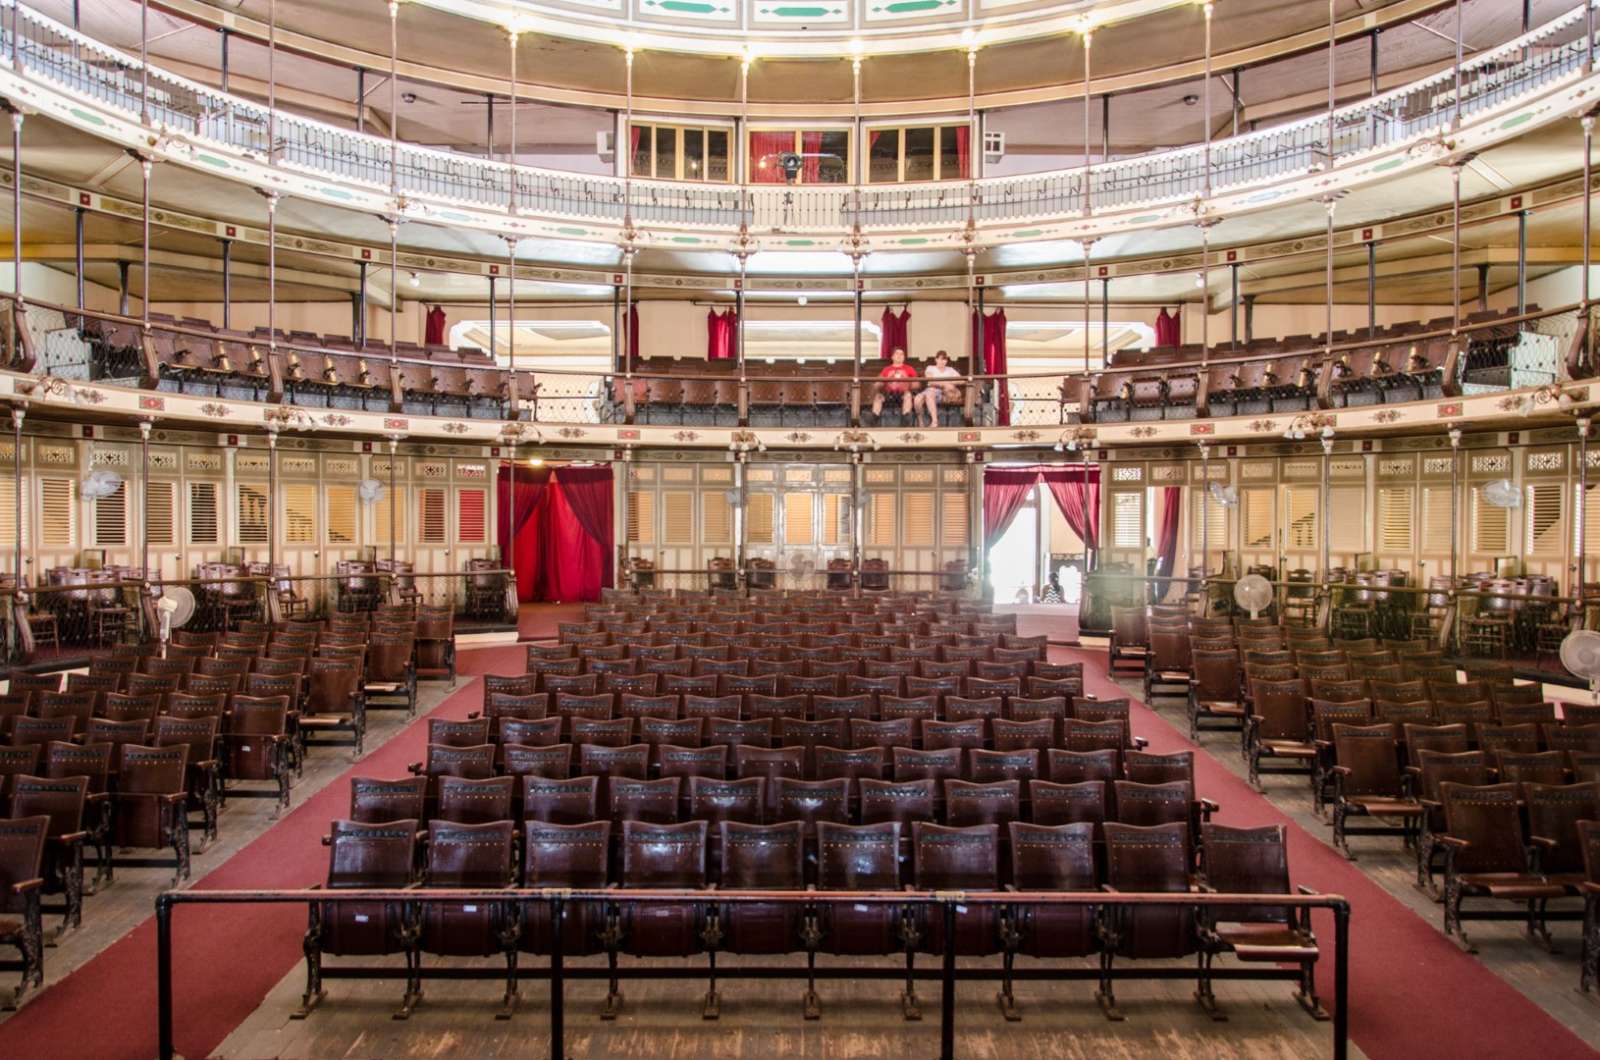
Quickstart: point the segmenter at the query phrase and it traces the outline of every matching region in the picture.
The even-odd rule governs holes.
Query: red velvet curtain
[[[624,320],[625,342],[622,347],[625,351],[626,360],[623,369],[637,369],[639,360],[639,317],[637,301],[630,304],[629,308]]]
[[[1174,311],[1170,312],[1164,308],[1159,312],[1155,322],[1155,346],[1175,346],[1180,344],[1181,340],[1178,312]]]
[[[892,350],[896,347],[909,350],[908,337],[910,314],[908,306],[897,315],[892,308],[885,308],[880,324],[880,357],[884,360],[889,360]]]
[[[429,345],[444,345],[446,341],[447,316],[445,312],[441,307],[435,306],[429,310],[426,316],[425,343]]]
[[[955,128],[956,144],[960,179],[967,179],[971,176],[970,161],[970,150],[969,146],[970,132],[969,128],[964,126]]]
[[[547,492],[543,518],[539,521],[538,546],[541,553],[541,598],[548,601],[569,603],[599,600],[602,583],[602,567],[608,551],[587,533],[573,511],[567,490],[559,483],[559,476]]]
[[[978,328],[978,311],[974,310],[974,332],[981,336],[981,356],[982,374],[1003,375],[1007,372],[1006,339],[1006,318],[1004,309],[997,309],[994,313],[981,317],[981,332]],[[998,398],[998,425],[1007,427],[1010,423],[1010,407],[1009,388],[1002,379],[995,381]]]
[[[802,162],[801,179],[803,183],[810,184],[820,183],[821,157],[823,138],[822,132],[803,132],[801,136],[802,150]]]
[[[585,577],[583,583],[585,594],[593,586],[593,593],[581,597],[563,596],[564,600],[580,599],[585,601],[598,600],[598,588],[614,585],[613,555],[614,538],[613,475],[610,467],[568,467],[559,468],[552,477],[563,504],[599,552],[595,578]],[[574,554],[583,559],[585,569],[596,550],[586,547]]]
[[[737,312],[731,308],[721,313],[713,309],[708,312],[708,333],[707,360],[712,361],[735,358],[737,354]]]
[[[1169,486],[1163,488],[1161,496],[1161,508],[1157,526],[1155,577],[1164,579],[1172,574],[1177,552],[1182,492],[1181,487]],[[1163,580],[1155,583],[1157,602],[1165,598],[1169,583]]]
[[[787,131],[767,132],[757,131],[749,133],[750,145],[748,182],[753,183],[786,183],[786,178],[779,159],[782,154],[794,151],[794,133]]]
[[[550,475],[547,470],[502,463],[497,484],[498,519],[497,536],[503,562],[516,571],[517,596],[520,603],[538,599],[542,562],[539,525]]]
[[[984,472],[983,508],[985,549],[992,548],[1007,529],[1026,500],[1029,492],[1039,480],[1039,468],[1022,469],[1000,468],[986,468]]]
[[[1091,553],[1099,549],[1098,533],[1100,517],[1100,503],[1099,494],[1100,470],[1098,466],[1081,464],[1043,469],[1042,476],[1069,526],[1083,541]]]

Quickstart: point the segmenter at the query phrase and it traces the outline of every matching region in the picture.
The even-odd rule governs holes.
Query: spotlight
[[[1053,446],[1054,451],[1059,452],[1064,451],[1066,447],[1063,442],[1059,441]]]
[[[798,296],[797,301],[799,305],[803,306],[808,303],[808,297],[803,294]]]
[[[416,272],[412,272],[409,277],[409,283],[412,288],[420,287],[420,276]]]

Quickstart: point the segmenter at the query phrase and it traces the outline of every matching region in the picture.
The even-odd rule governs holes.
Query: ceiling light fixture
[[[409,276],[409,283],[412,288],[420,287],[421,282],[419,274],[413,271]]]

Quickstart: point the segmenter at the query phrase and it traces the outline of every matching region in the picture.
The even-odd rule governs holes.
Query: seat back
[[[679,824],[665,825],[633,821],[623,822],[622,855],[622,883],[623,887],[702,888],[706,885],[706,856],[708,825],[703,819]]]
[[[999,886],[999,827],[992,823],[961,827],[943,826],[923,821],[913,823],[913,866],[914,886],[920,890],[996,890]]]
[[[419,822],[423,819],[427,781],[425,777],[418,776],[393,780],[365,777],[352,778],[351,785],[350,820],[361,823],[377,823],[407,819]]]
[[[986,783],[977,783],[948,779],[943,782],[946,822],[951,825],[961,827],[984,824],[1003,825],[1021,816],[1020,804],[1021,782],[1015,779]]]
[[[798,820],[764,826],[724,820],[720,822],[721,842],[720,884],[723,888],[797,890],[804,888],[804,824]]]
[[[505,776],[480,779],[447,776],[439,778],[437,808],[434,819],[465,824],[475,824],[507,820],[512,817],[513,777]]]
[[[1401,798],[1402,784],[1396,751],[1393,728],[1390,724],[1368,725],[1333,724],[1331,728],[1337,765],[1348,772],[1343,777],[1343,790],[1346,795],[1375,796],[1387,798]]]
[[[339,820],[332,822],[329,839],[329,864],[325,887],[333,889],[400,888],[408,886],[413,880],[419,822],[415,817],[377,821]]]
[[[1578,822],[1600,820],[1600,782],[1549,785],[1528,782],[1522,785],[1531,836],[1555,841],[1541,848],[1539,866],[1544,875],[1584,872],[1583,850],[1578,831]]]
[[[1446,782],[1439,784],[1448,835],[1467,841],[1468,845],[1456,853],[1456,871],[1470,873],[1527,873],[1529,868],[1519,805],[1520,786],[1514,783],[1474,786]]]
[[[901,825],[894,820],[856,826],[819,820],[817,826],[817,886],[824,890],[897,890],[900,885],[899,853]]]
[[[603,888],[609,883],[609,855],[612,824],[605,820],[566,824],[528,819],[523,826],[523,885],[529,887]]]
[[[429,828],[427,883],[432,887],[499,888],[509,884],[513,868],[513,824],[508,819],[479,824],[461,824],[443,821],[430,821]]]
[[[127,745],[123,749],[118,785],[119,791],[126,794],[144,794],[169,795],[183,792],[189,748],[185,744],[161,748]]]
[[[30,881],[39,879],[42,871],[44,851],[50,823],[49,816],[0,818],[0,911],[17,912],[23,909],[25,900],[14,886]]]
[[[522,779],[522,795],[524,820],[563,824],[591,822],[601,817],[599,797],[599,777],[587,776],[571,778],[548,778],[525,774]]]
[[[88,792],[89,778],[80,776],[51,779],[25,775],[13,777],[10,787],[10,817],[26,818],[43,815],[49,818],[49,836],[53,838],[78,832],[82,829],[84,808]]]
[[[1216,891],[1226,893],[1288,895],[1291,891],[1286,842],[1286,828],[1282,825],[1242,828],[1207,823],[1202,825],[1201,857],[1207,884]],[[1259,906],[1239,906],[1215,911],[1219,920],[1285,922],[1291,914],[1283,907]]]

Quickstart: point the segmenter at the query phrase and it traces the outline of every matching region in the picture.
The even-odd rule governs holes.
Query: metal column
[[[225,330],[231,328],[231,264],[232,254],[231,250],[232,240],[224,239],[220,242],[222,246],[221,266],[222,282],[222,303],[221,308],[222,326]]]

